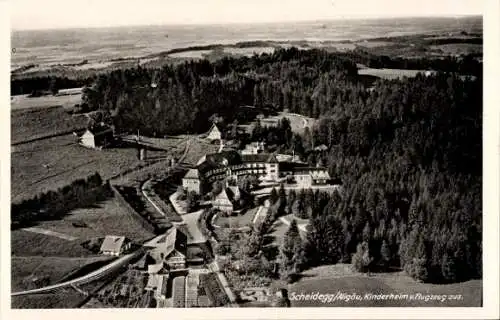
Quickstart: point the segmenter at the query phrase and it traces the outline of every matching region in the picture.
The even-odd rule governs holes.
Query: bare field
[[[49,108],[41,108],[12,110],[11,115],[11,143],[15,144],[23,142],[28,140],[40,138],[79,129],[85,128],[88,121],[86,115],[78,115],[72,116],[66,112],[62,107],[51,107]]]
[[[108,179],[125,171],[146,163],[137,159],[137,150],[133,148],[113,148],[101,150],[88,149],[77,144],[76,137],[70,134],[41,140],[16,146],[15,150],[11,156],[11,171],[12,181],[11,190],[13,203],[27,197],[31,197],[36,194],[64,186],[79,178],[83,178],[98,171],[103,179]],[[148,158],[158,160],[168,155],[167,151],[148,151]]]
[[[423,70],[418,70],[396,69],[381,69],[367,68],[363,68],[358,70],[358,75],[368,75],[382,78],[391,80],[393,79],[397,79],[405,77],[415,77],[419,73],[425,73],[429,71]]]
[[[11,108],[14,110],[19,109],[34,108],[36,107],[41,108],[55,106],[62,106],[66,108],[72,108],[76,104],[81,104],[81,94],[72,94],[70,95],[58,95],[54,96],[50,95],[38,97],[33,97],[31,98],[26,95],[17,95],[11,97]]]

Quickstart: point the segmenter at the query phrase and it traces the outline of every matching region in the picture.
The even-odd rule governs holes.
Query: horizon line
[[[237,25],[263,25],[268,24],[316,22],[325,22],[351,20],[351,21],[362,20],[384,20],[407,19],[430,19],[435,18],[450,19],[471,18],[475,17],[479,18],[483,18],[483,14],[442,14],[438,15],[420,15],[383,16],[367,16],[363,17],[355,16],[350,16],[331,18],[307,19],[285,20],[265,21],[243,22],[236,21],[232,22],[210,22],[170,23],[134,24],[113,25],[107,26],[70,26],[34,28],[15,28],[11,26],[11,32],[36,31],[76,30],[85,29],[107,29],[131,27],[149,27],[172,26],[214,26]]]

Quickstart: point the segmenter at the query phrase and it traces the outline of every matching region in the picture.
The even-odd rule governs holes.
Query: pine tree
[[[383,240],[380,252],[381,262],[383,267],[386,268],[390,265],[392,258],[392,254],[390,248],[388,244],[385,240]]]
[[[292,212],[296,217],[302,219],[306,219],[310,217],[307,214],[306,206],[303,195],[302,197],[298,196],[294,203],[292,207]]]
[[[332,264],[336,263],[342,259],[342,255],[344,248],[344,234],[341,222],[333,216],[318,216],[312,219],[311,219],[309,224],[304,249],[308,266],[314,266],[322,264]]]
[[[368,242],[369,243],[372,239],[370,224],[367,222],[365,225],[365,226],[362,233],[362,238],[364,242]]]
[[[414,279],[425,282],[429,279],[429,261],[424,242],[421,236],[418,242],[415,254],[410,264],[411,264],[410,274]]]
[[[271,191],[269,198],[269,199],[271,203],[271,204],[275,204],[277,202],[278,198],[278,194],[275,188],[274,187]]]
[[[304,256],[303,251],[302,244],[296,220],[292,220],[289,228],[285,234],[284,237],[283,243],[280,248],[281,277],[287,281],[291,282],[295,279],[296,275],[301,269],[304,262]]]
[[[448,253],[445,253],[442,259],[441,270],[442,275],[444,280],[448,282],[455,282],[457,279],[457,273],[455,260],[453,256],[448,255]]]
[[[369,250],[368,244],[367,242],[363,242],[359,244],[358,244],[356,252],[353,256],[352,259],[352,267],[353,267],[355,271],[362,272],[369,272],[371,263],[373,259],[370,255]]]

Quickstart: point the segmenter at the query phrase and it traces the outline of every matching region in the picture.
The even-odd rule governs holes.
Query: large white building
[[[194,191],[200,194],[207,192],[215,181],[221,181],[231,177],[237,178],[246,175],[255,175],[261,180],[265,181],[278,182],[286,180],[292,183],[295,183],[306,188],[315,185],[328,184],[330,179],[328,172],[325,167],[309,167],[303,163],[286,161],[281,163],[274,154],[262,153],[242,154],[236,151],[230,150],[212,154],[207,154],[198,161],[196,167],[189,170],[183,179],[183,187],[188,191]]]

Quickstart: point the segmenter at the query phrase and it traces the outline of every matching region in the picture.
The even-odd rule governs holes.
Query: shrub
[[[356,253],[353,255],[352,260],[352,267],[353,267],[355,271],[362,272],[369,272],[371,263],[373,259],[370,255],[367,241],[362,243],[358,244]]]
[[[213,304],[214,306],[218,307],[226,305],[230,303],[229,299],[226,294],[219,282],[215,273],[210,273],[206,274],[200,274],[200,286],[204,288],[207,295]]]

